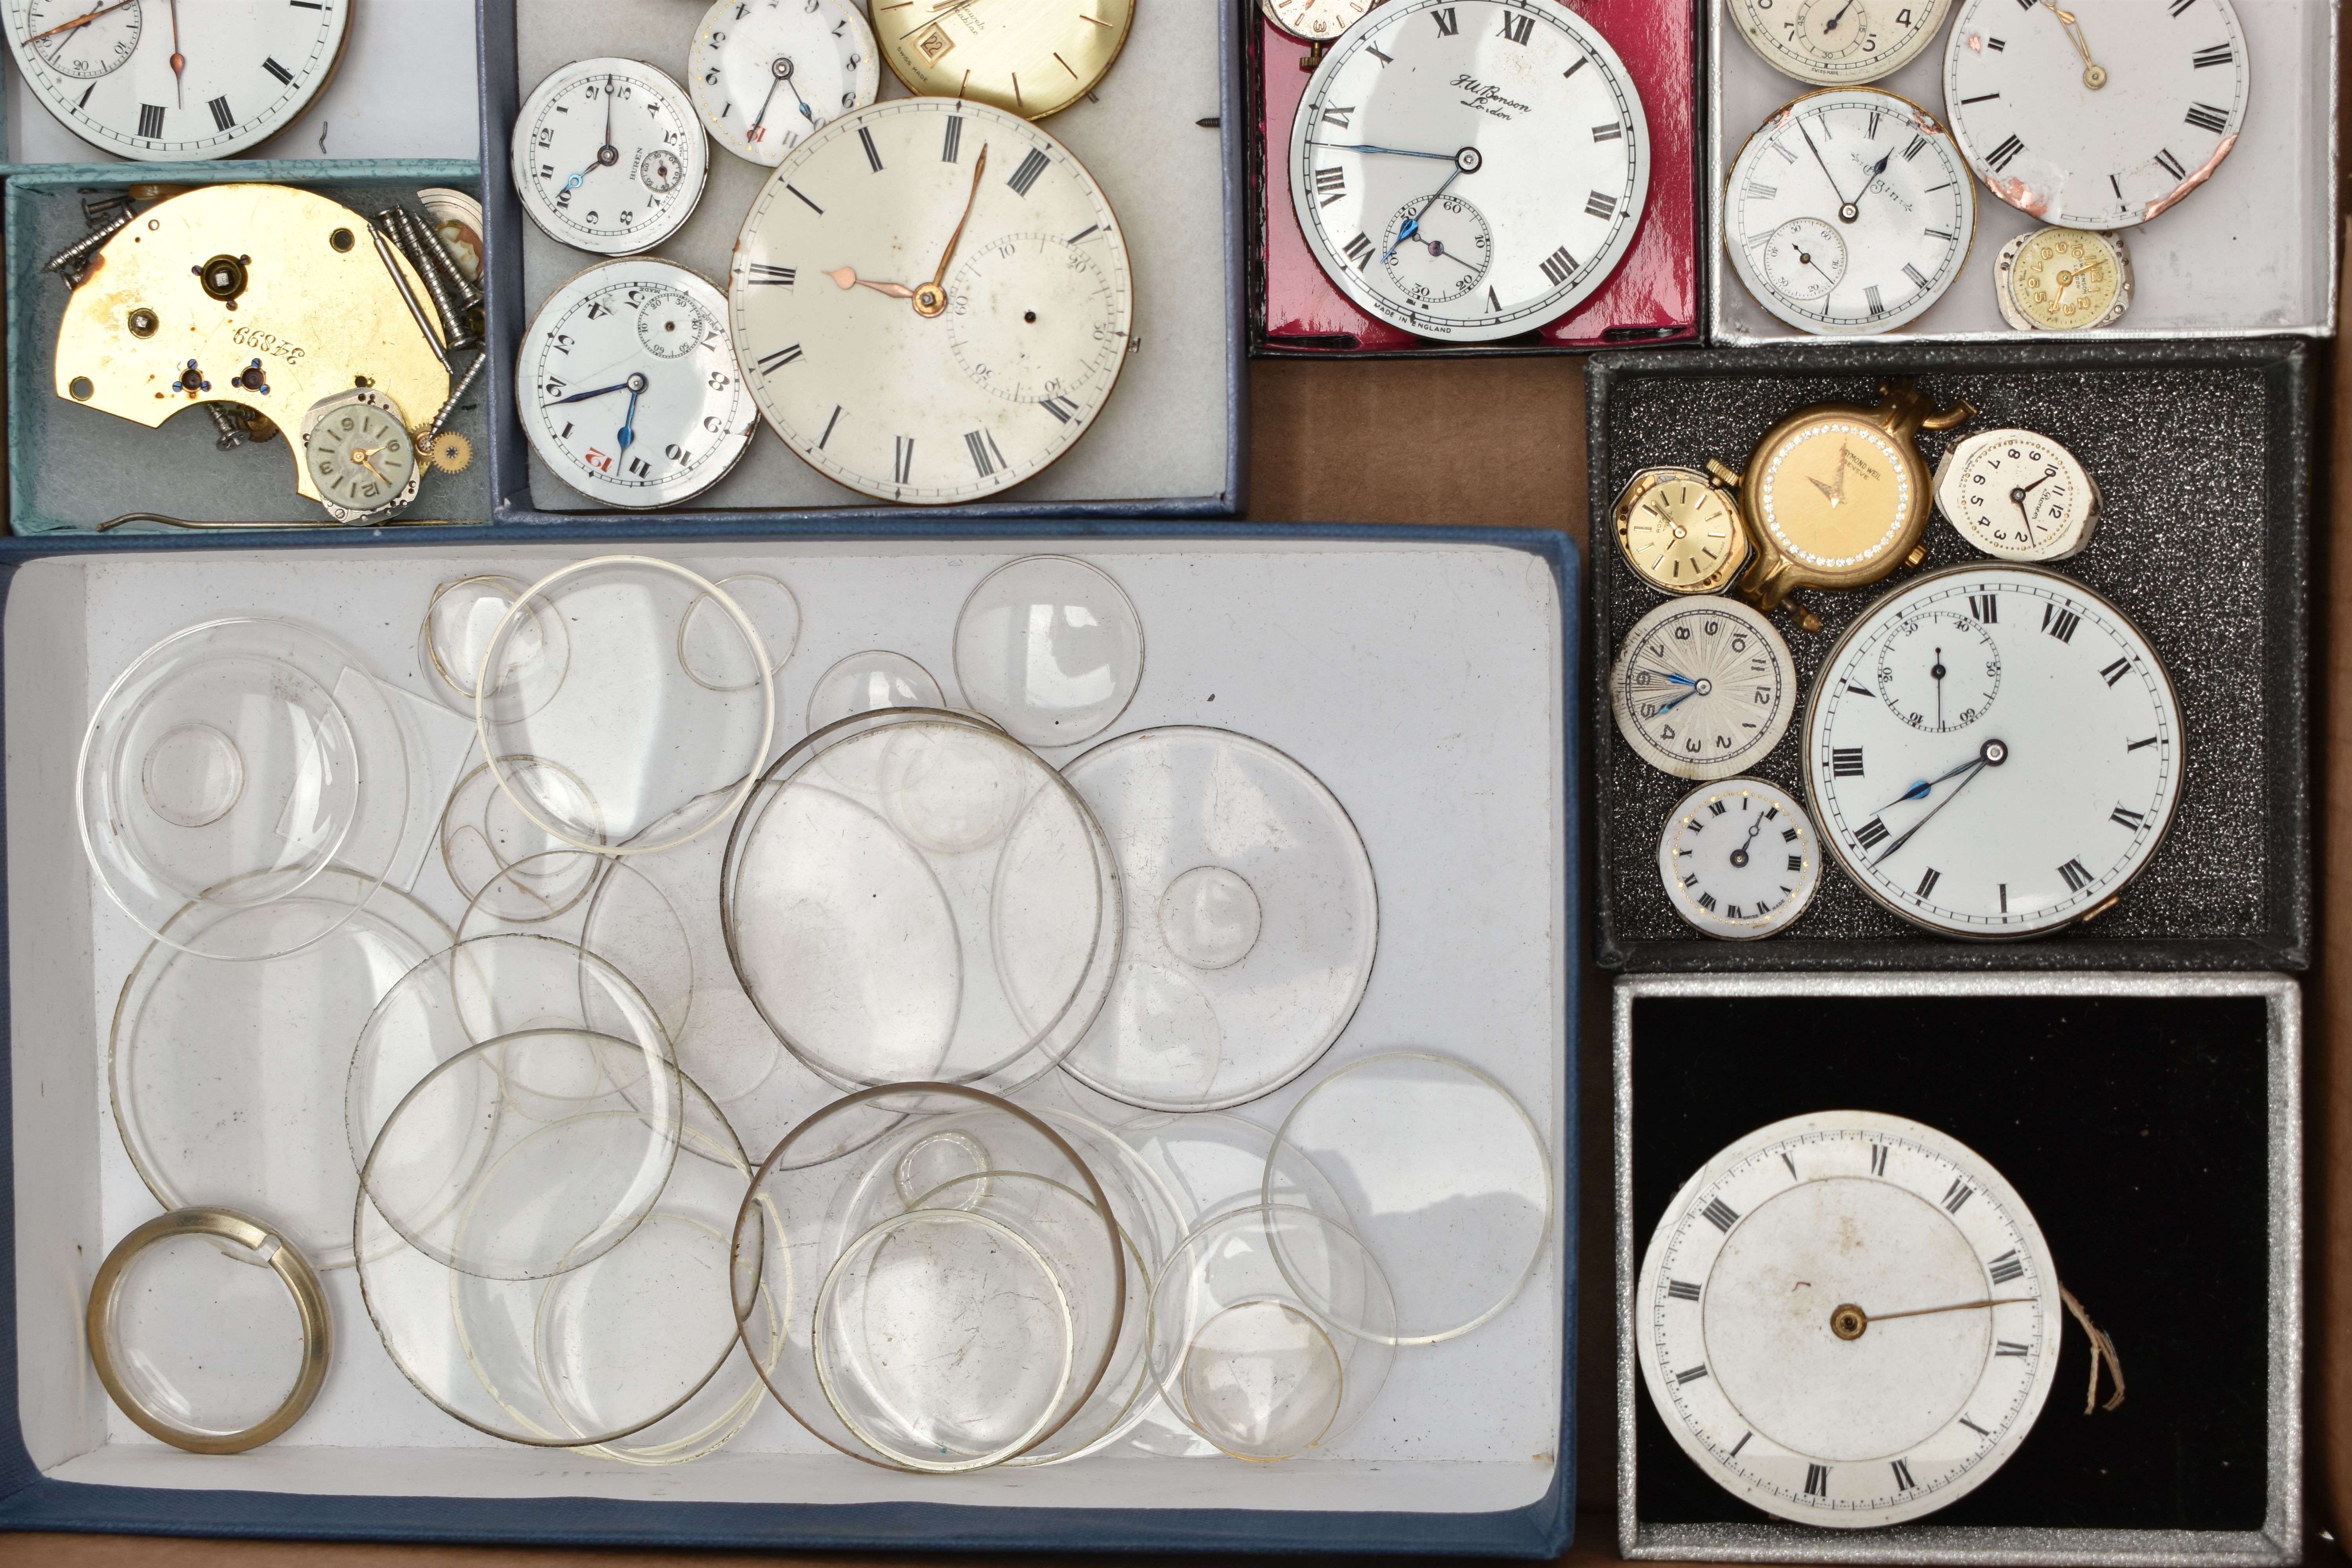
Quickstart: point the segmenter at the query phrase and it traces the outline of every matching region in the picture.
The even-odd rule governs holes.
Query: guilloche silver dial
[[[297,5],[279,0],[2,0],[16,63],[34,94],[66,128],[104,152],[136,160],[178,162],[222,158],[257,145],[300,116],[331,79],[349,35],[352,0],[324,0]]]
[[[676,232],[689,217],[709,175],[709,143],[688,90],[661,71],[636,60],[599,57],[562,67],[534,88],[516,121],[512,142],[513,177],[522,209],[550,236],[570,246],[606,255],[629,255],[650,249]]]
[[[1818,887],[1822,867],[1811,825],[1800,805],[1785,792],[1761,779],[1744,777],[1703,784],[1676,804],[1661,834],[1658,869],[1676,915],[1704,934],[1727,940],[1757,940],[1784,930],[1804,912]]]
[[[1300,226],[1322,268],[1358,306],[1411,332],[1444,341],[1488,341],[1528,331],[1566,314],[1604,283],[1633,243],[1644,207],[1650,174],[1647,121],[1629,72],[1600,33],[1555,0],[1392,0],[1368,12],[1329,47],[1299,104],[1289,141],[1289,186]]]
[[[520,418],[534,452],[564,483],[605,504],[638,510],[677,504],[705,491],[734,467],[758,426],[758,414],[734,357],[724,296],[700,275],[663,259],[635,257],[600,263],[573,277],[551,292],[521,340],[517,381]]]
[[[1948,110],[1968,163],[2000,199],[2051,225],[2099,231],[2140,225],[2168,210],[2210,177],[2237,141],[2249,103],[2251,78],[2247,45],[2231,0],[2071,0],[2063,10],[2049,1],[2021,6],[2016,0],[1961,0],[1947,50],[1944,74]]]
[[[1127,355],[1133,293],[1125,243],[1103,192],[1064,145],[1038,125],[975,101],[925,97],[886,100],[835,120],[794,147],[754,201],[736,246],[729,289],[733,341],[761,411],[795,453],[837,483],[879,499],[933,505],[986,498],[1034,476],[1069,449],[1100,413]]]
[[[1895,94],[1870,88],[1837,88],[1801,96],[1775,113],[1743,145],[1727,177],[1724,237],[1736,273],[1759,303],[1790,326],[1823,335],[1884,332],[1912,321],[1936,303],[1958,277],[1972,242],[1976,216],[1975,194],[1955,142],[1931,114]]]
[[[719,145],[747,161],[772,167],[805,136],[835,117],[875,101],[880,68],[873,34],[863,13],[849,0],[716,0],[698,28],[689,56],[688,86],[704,125]]]
[[[1634,1289],[1633,1336],[1648,1396],[1688,1458],[1727,1491],[1782,1520],[1831,1528],[1878,1527],[1934,1513],[1981,1485],[2017,1452],[2041,1411],[2055,1376],[2063,1321],[2059,1279],[2038,1223],[2011,1184],[1982,1156],[1941,1131],[1905,1119],[1860,1110],[1799,1115],[1757,1130],[1710,1158],[1673,1196],[1650,1240]]]
[[[1849,85],[1874,81],[1906,65],[1930,45],[1946,17],[1950,0],[1727,0],[1725,7],[1740,34],[1762,58],[1786,75],[1819,85]]]
[[[1695,779],[1720,779],[1750,768],[1768,755],[1786,731],[1795,707],[1794,667],[1786,644],[1762,614],[1735,600],[1715,595],[1691,595],[1661,605],[1634,624],[1620,650],[1611,680],[1612,705],[1621,736],[1643,760],[1669,773]]]
[[[2168,677],[2148,638],[2113,604],[2070,578],[2032,567],[1984,562],[1926,574],[1888,594],[1853,624],[1825,660],[1807,707],[1804,764],[1815,820],[1833,857],[1867,894],[1903,918],[1946,935],[2000,940],[2039,935],[2099,911],[2143,869],[2160,844],[2180,799],[2183,734],[2179,706]]]

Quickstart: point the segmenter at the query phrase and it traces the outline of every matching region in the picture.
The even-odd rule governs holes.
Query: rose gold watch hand
[[[184,110],[184,97],[183,74],[186,58],[181,53],[176,12],[177,0],[169,0],[173,48],[170,62],[175,77],[175,106]]]
[[[100,17],[135,3],[137,0],[114,0],[113,4],[104,4],[79,16],[29,36],[25,41],[29,45],[49,37],[72,30],[87,25]]]
[[[914,305],[918,314],[929,319],[944,313],[949,300],[943,288],[943,281],[976,201],[987,161],[988,146],[984,142],[977,157],[966,205],[944,248],[932,279],[914,290]]]
[[[863,286],[893,298],[912,300],[916,298],[916,291],[899,283],[878,281],[859,278],[853,268],[844,267],[825,273],[844,290],[856,286]]]

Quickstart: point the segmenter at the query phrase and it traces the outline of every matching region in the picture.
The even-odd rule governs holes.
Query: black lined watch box
[[[2290,339],[2234,342],[1912,346],[1861,343],[1593,359],[1588,370],[1588,447],[1593,569],[1590,697],[1597,881],[1596,962],[1635,971],[1981,969],[2108,970],[2302,969],[2310,962],[2312,881],[2308,767],[2310,510],[2313,489],[2312,349]],[[1633,574],[1615,542],[1612,510],[1622,487],[1645,467],[1744,464],[1757,439],[1789,412],[1822,400],[1873,402],[1878,381],[1908,374],[1941,406],[1966,397],[1979,412],[1953,431],[1918,437],[1929,471],[1951,443],[1977,430],[2021,426],[2058,439],[2082,460],[2105,492],[2105,520],[2088,550],[2052,567],[2112,599],[2148,636],[2177,688],[2184,717],[2182,795],[2168,836],[2116,907],[2091,923],[2033,941],[1991,943],[1948,940],[1899,920],[1831,864],[1811,907],[1788,931],[1757,942],[1701,938],[1671,910],[1656,867],[1657,843],[1670,808],[1694,784],[1642,761],[1620,736],[1609,702],[1609,674],[1631,625],[1666,598]],[[1902,569],[1880,584],[1843,593],[1801,591],[1823,628],[1806,634],[1787,612],[1773,617],[1791,649],[1802,698],[1840,633],[1877,599],[1918,574]],[[1782,740],[1751,773],[1806,798],[1801,708]],[[1937,516],[1927,525],[1925,570],[1984,559]]]
[[[2275,975],[1648,975],[1620,979],[1613,998],[1618,1343],[1619,1548],[1627,1558],[1679,1561],[2166,1564],[2198,1562],[2294,1563],[2302,1555],[2300,996],[2296,981]],[[1842,1110],[1874,1110],[1923,1123],[1972,1149],[2012,1185],[2044,1235],[2061,1282],[2115,1343],[2126,1384],[2121,1405],[2085,1415],[2089,1342],[2072,1318],[2063,1326],[2054,1380],[2036,1420],[1997,1472],[1944,1509],[1895,1527],[1840,1531],[1780,1521],[1727,1489],[1684,1451],[1642,1384],[1639,1270],[1656,1227],[1680,1185],[1720,1150],[1785,1117]]]

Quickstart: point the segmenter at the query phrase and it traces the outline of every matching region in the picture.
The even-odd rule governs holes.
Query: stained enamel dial
[[[1660,876],[1675,913],[1702,934],[1727,940],[1757,940],[1788,928],[1809,905],[1819,885],[1821,864],[1811,821],[1791,795],[1763,780],[1743,776],[1701,785],[1676,805],[1662,832],[1658,854]]]
[[[1260,0],[1260,10],[1272,23],[1295,37],[1312,42],[1325,41],[1337,37],[1364,14],[1372,0]]]
[[[2142,224],[2160,215],[2207,179],[2234,145],[2248,109],[2251,79],[2246,41],[2231,0],[2071,0],[2064,9],[2049,3],[2021,6],[2015,0],[1960,0],[1948,47],[1944,74],[1948,110],[1969,165],[2000,199],[2050,224],[2101,231]]]
[[[297,5],[282,0],[1,0],[17,67],[38,100],[73,133],[107,153],[135,160],[178,162],[222,158],[254,147],[298,119],[331,80],[348,37],[354,0],[324,0]]]
[[[882,101],[833,121],[793,150],[753,203],[736,247],[729,288],[733,341],[759,407],[791,448],[831,479],[877,498],[927,505],[981,499],[1025,480],[1066,453],[1101,412],[1125,359],[1133,303],[1128,254],[1116,219],[1099,187],[1068,151],[1038,126],[983,104],[921,97]]]
[[[2143,869],[2164,838],[2181,794],[2182,721],[2170,679],[2147,637],[2116,606],[2074,580],[2033,567],[1985,562],[1927,574],[1886,595],[1852,625],[1825,660],[1806,709],[1804,765],[1814,818],[1833,857],[1867,894],[1903,918],[1941,934],[1984,939],[2034,937],[2100,910]]]
[[[523,337],[519,354],[518,396],[523,426],[535,453],[569,486],[610,505],[641,510],[683,502],[715,484],[739,459],[758,426],[758,415],[736,361],[727,324],[726,300],[715,287],[686,268],[651,257],[600,262],[551,292]]]
[[[1290,130],[1290,193],[1301,227],[1321,268],[1358,306],[1411,332],[1446,341],[1484,342],[1528,331],[1564,315],[1607,280],[1633,240],[1645,204],[1650,175],[1647,121],[1629,72],[1597,30],[1554,0],[1392,0],[1368,12],[1333,44],[1312,77]]]
[[[1785,643],[1762,615],[1736,601],[1711,595],[1695,595],[1667,602],[1644,616],[1629,632],[1612,674],[1612,703],[1620,734],[1643,760],[1669,773],[1695,779],[1720,779],[1760,763],[1786,731],[1795,705],[1794,668]]]
[[[698,28],[689,56],[688,87],[705,127],[719,146],[745,160],[772,167],[806,135],[835,117],[873,102],[879,84],[877,43],[862,12],[848,0],[716,0]]]
[[[1950,0],[1727,0],[1725,8],[1739,33],[1763,59],[1788,76],[1819,85],[1858,84],[1875,80],[1910,62],[1931,44],[1946,16]]]
[[[1976,219],[1975,193],[1956,143],[1933,116],[1899,96],[1871,88],[1835,88],[1801,97],[1777,112],[1742,146],[1729,174],[1725,203],[1725,242],[1740,281],[1764,308],[1792,327],[1821,334],[1874,334],[1910,323],[1935,304],[1958,278],[1970,248]]]
[[[1935,1129],[1884,1113],[1842,1110],[1790,1118],[1759,1129],[1715,1155],[1674,1194],[1648,1244],[1633,1301],[1637,1357],[1652,1403],[1689,1458],[1727,1491],[1780,1519],[1823,1528],[1864,1528],[1920,1518],[1949,1505],[1989,1479],[2017,1452],[2041,1411],[2055,1376],[2063,1320],[2057,1272],[2036,1221],[2011,1184],[1979,1153]]]
[[[1095,89],[1122,49],[1134,18],[1131,0],[872,0],[873,25],[883,58],[910,92],[982,102],[1034,121],[1056,113]]]
[[[1940,461],[1934,484],[1937,509],[1949,524],[1974,548],[2000,559],[2023,563],[2053,561],[2078,553],[2093,537],[2101,509],[2100,493],[2093,479],[2071,452],[2052,438],[2030,430],[2009,428],[1977,433],[1956,443]]]
[[[512,143],[513,177],[523,210],[553,238],[583,249],[612,256],[647,250],[674,234],[689,217],[709,175],[709,143],[688,90],[661,71],[636,60],[600,57],[562,67],[534,88],[516,121]]]

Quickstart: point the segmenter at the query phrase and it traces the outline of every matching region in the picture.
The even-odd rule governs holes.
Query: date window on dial
[[[936,23],[917,38],[915,46],[928,62],[935,63],[954,47],[954,40]]]

